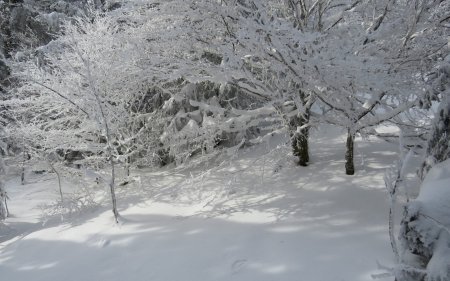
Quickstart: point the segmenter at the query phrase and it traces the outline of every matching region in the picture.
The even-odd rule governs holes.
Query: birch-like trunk
[[[112,203],[112,211],[114,215],[116,223],[118,223],[119,214],[117,208],[117,203],[115,191],[115,166],[112,155],[111,147],[109,146],[108,148],[110,161],[111,171],[110,191],[111,195]]]
[[[61,178],[59,173],[55,168],[54,166],[50,161],[49,164],[51,168],[55,173],[57,176],[58,180],[59,194],[60,192],[61,205],[64,202],[62,189]]]

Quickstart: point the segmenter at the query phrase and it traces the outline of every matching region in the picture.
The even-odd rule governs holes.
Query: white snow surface
[[[311,165],[305,168],[295,165],[289,146],[279,145],[287,139],[275,138],[259,145],[243,149],[238,156],[217,166],[210,164],[209,169],[186,170],[170,168],[147,171],[133,171],[139,180],[133,185],[120,186],[118,192],[119,210],[122,216],[120,224],[114,223],[105,192],[105,204],[68,217],[42,215],[39,205],[52,203],[58,198],[55,174],[37,175],[21,187],[17,178],[8,181],[7,188],[10,196],[9,207],[13,216],[0,226],[0,279],[19,281],[70,281],[134,280],[187,281],[231,280],[260,281],[304,280],[313,281],[359,281],[372,280],[371,274],[379,273],[377,262],[388,265],[393,262],[387,227],[388,198],[383,183],[383,173],[396,159],[396,146],[376,139],[357,140],[356,159],[357,172],[355,176],[345,176],[344,169],[345,134],[335,129],[329,128],[312,133],[311,138]]]

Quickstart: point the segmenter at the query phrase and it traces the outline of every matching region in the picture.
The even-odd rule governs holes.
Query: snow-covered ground
[[[182,170],[168,169],[153,171],[134,171],[141,182],[120,187],[118,198],[122,221],[116,226],[107,204],[60,220],[60,216],[42,215],[41,205],[58,199],[56,180],[53,174],[37,175],[22,187],[15,178],[9,181],[7,187],[10,196],[9,207],[13,216],[0,226],[0,279],[17,281],[40,280],[51,281],[70,280],[79,281],[126,280],[195,281],[224,280],[262,281],[266,280],[351,281],[372,280],[371,274],[379,273],[376,261],[389,266],[393,261],[387,228],[388,196],[384,188],[383,177],[384,171],[396,161],[397,146],[375,139],[357,140],[356,161],[357,172],[355,176],[346,176],[344,172],[344,153],[345,135],[333,129],[328,128],[314,133],[311,139],[312,164],[307,168],[295,166],[293,158],[289,156],[289,147],[277,146],[280,140],[244,149],[234,160],[221,162],[219,166],[210,165],[207,170]]]

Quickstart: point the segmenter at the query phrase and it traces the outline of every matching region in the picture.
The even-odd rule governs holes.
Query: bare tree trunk
[[[78,54],[83,61],[87,70],[87,75],[89,79],[90,84],[92,88],[92,93],[96,101],[98,108],[100,112],[103,125],[105,130],[106,136],[107,147],[106,152],[107,152],[107,156],[109,160],[111,168],[111,180],[109,185],[110,189],[112,204],[112,210],[116,223],[118,223],[119,213],[117,209],[117,203],[115,191],[115,166],[113,156],[113,148],[111,138],[111,133],[108,121],[99,92],[95,85],[96,85],[95,81],[92,76],[91,71],[89,60],[84,59],[82,55]]]
[[[7,203],[8,196],[5,196],[4,201],[4,203],[6,211],[6,217],[9,217],[10,215],[9,209]]]
[[[309,125],[308,127],[310,112],[308,107],[303,114],[299,114],[291,119],[289,122],[289,127],[291,138],[291,143],[293,151],[293,154],[299,158],[298,164],[301,166],[308,166],[309,160],[309,145],[308,141],[309,137]],[[305,99],[302,95],[303,101]]]
[[[130,156],[127,156],[126,161],[126,168],[125,166],[126,170],[126,176],[129,177],[130,175],[130,164],[131,160]]]
[[[110,190],[112,203],[112,212],[113,212],[116,223],[118,223],[119,213],[117,209],[117,203],[115,191],[115,166],[113,156],[113,150],[111,142],[111,135],[109,125],[103,109],[102,104],[99,97],[97,93],[94,93],[96,99],[99,107],[104,124],[106,133],[107,149],[107,155],[109,159],[111,170],[111,178],[109,186],[110,186]]]
[[[355,135],[349,127],[348,132],[346,146],[345,160],[346,160],[345,166],[346,174],[349,175],[354,175],[355,171],[354,164],[354,141]]]
[[[94,95],[98,104],[100,111],[104,124],[106,133],[107,147],[107,155],[108,155],[111,168],[111,173],[110,190],[112,202],[112,212],[113,212],[116,223],[118,223],[119,214],[117,208],[117,203],[115,191],[115,166],[113,156],[113,150],[111,142],[111,135],[110,130],[106,116],[99,96],[97,92],[94,92]]]
[[[117,202],[115,192],[115,167],[112,155],[112,152],[110,146],[108,149],[109,150],[109,154],[111,169],[111,175],[110,188],[112,203],[112,211],[114,215],[116,223],[118,223],[118,219],[119,215],[117,208]]]
[[[9,216],[9,211],[7,206],[6,201],[8,197],[2,179],[0,179],[0,220],[1,222]],[[0,171],[1,173],[1,169]],[[0,160],[1,161],[1,158]],[[0,164],[1,166],[1,163]]]
[[[25,183],[25,170],[24,163],[22,167],[21,178],[21,185],[24,185]]]
[[[115,191],[115,166],[113,156],[113,149],[111,141],[111,134],[107,118],[104,111],[98,92],[94,89],[93,94],[95,98],[100,111],[101,116],[105,130],[106,134],[107,151],[107,157],[108,157],[111,169],[111,179],[109,184],[112,203],[112,210],[116,223],[118,223],[119,213],[117,209],[117,203]]]
[[[61,178],[59,173],[55,168],[53,164],[49,162],[49,164],[51,168],[56,174],[58,179],[58,184],[60,196],[61,202],[62,204],[64,200],[63,199],[62,187],[61,182]]]
[[[23,142],[23,148],[22,146],[23,152],[22,166],[21,177],[21,185],[24,185],[25,183],[25,165],[26,157],[25,146]]]
[[[9,212],[7,204],[7,199],[9,199],[5,188],[4,178],[7,174],[6,167],[3,160],[2,154],[0,152],[0,201],[1,199],[0,206],[0,221],[5,219],[9,216]]]
[[[309,146],[308,142],[309,132],[309,128],[303,128],[295,132],[292,137],[292,142],[293,154],[299,158],[298,164],[301,166],[308,166],[309,158]]]

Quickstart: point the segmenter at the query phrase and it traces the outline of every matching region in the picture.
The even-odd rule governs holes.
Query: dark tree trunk
[[[289,119],[289,130],[291,139],[291,143],[293,151],[293,155],[298,157],[298,164],[301,166],[308,166],[309,162],[309,130],[310,112],[313,101],[312,97],[305,92],[299,89],[299,97],[302,104],[302,108],[296,108],[299,114]]]
[[[131,158],[129,155],[126,159],[126,163],[125,167],[126,171],[126,176],[129,177],[130,175],[130,168]]]
[[[309,120],[309,114],[305,116],[296,116],[290,120],[289,127],[291,138],[291,142],[293,151],[293,155],[299,158],[298,164],[301,166],[308,166],[309,160],[309,147],[308,143],[309,133],[309,127],[306,126]],[[300,127],[302,129],[296,129]]]
[[[295,132],[292,137],[292,142],[293,154],[299,158],[298,164],[301,166],[307,166],[309,161],[309,148],[308,144],[309,128],[305,128],[300,130],[300,132]]]
[[[115,191],[115,168],[113,160],[112,155],[110,155],[110,159],[111,171],[112,174],[111,179],[109,186],[110,186],[110,190],[112,202],[112,212],[113,212],[116,223],[120,222],[119,221],[119,213],[117,209],[117,203]]]
[[[21,185],[25,185],[25,168],[23,165],[21,175]]]
[[[354,164],[354,141],[355,135],[349,128],[348,131],[346,146],[345,161],[346,161],[345,166],[346,174],[349,175],[354,175],[355,171]]]
[[[7,200],[8,198],[9,197],[5,196],[4,201],[6,212],[6,217],[9,217],[10,215],[9,209],[7,204]]]
[[[25,145],[23,145],[22,160],[21,178],[21,185],[25,185],[25,166],[26,158]]]

